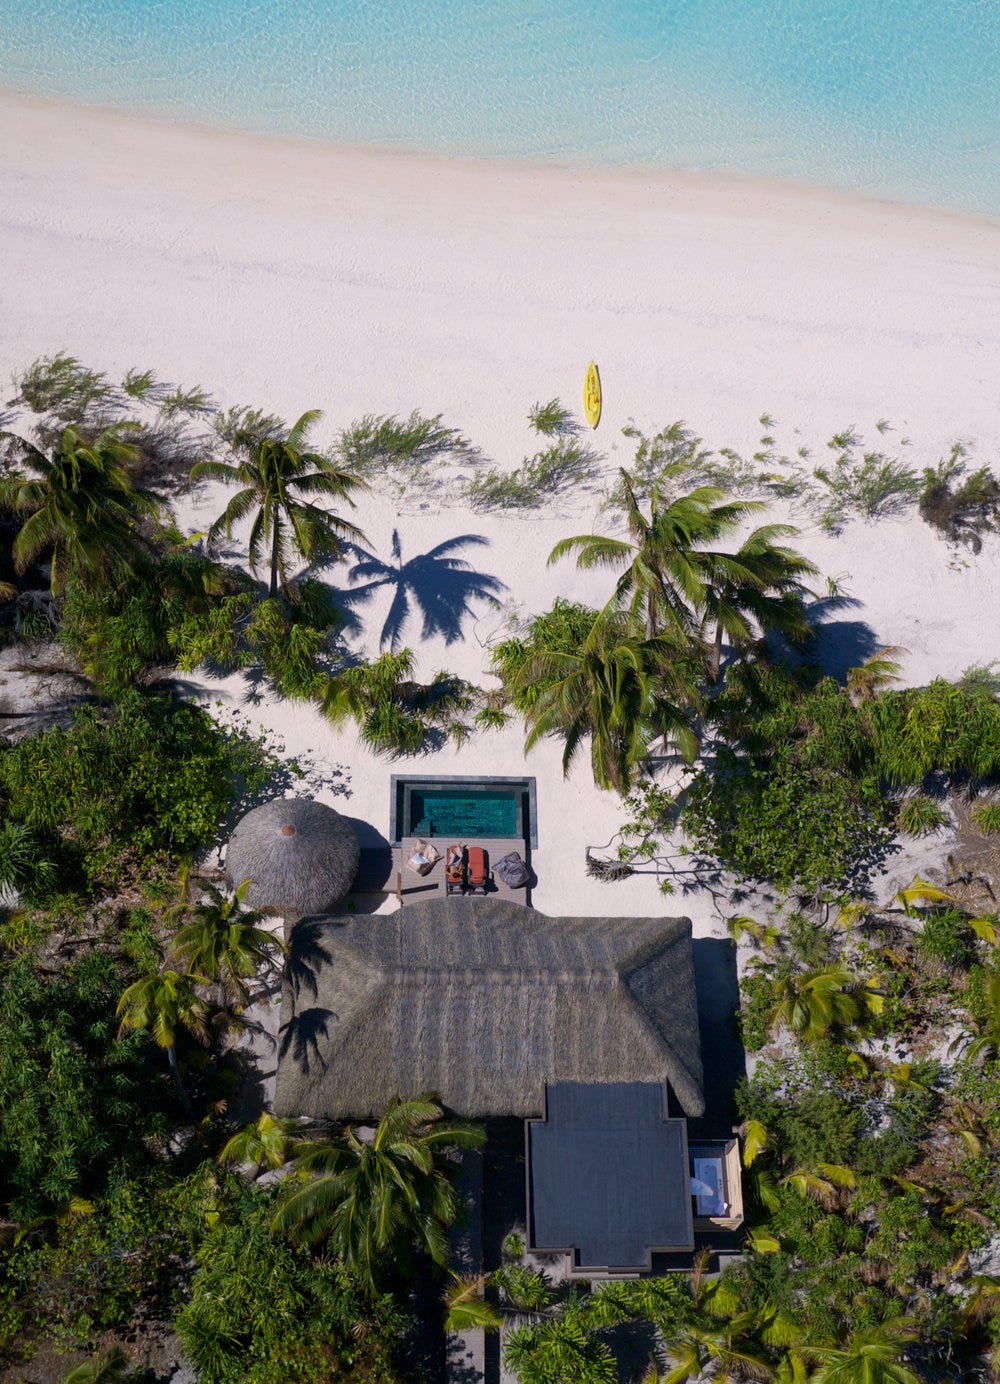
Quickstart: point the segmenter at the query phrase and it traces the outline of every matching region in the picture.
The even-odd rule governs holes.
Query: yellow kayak
[[[595,361],[590,361],[586,372],[583,390],[583,402],[584,414],[589,425],[592,429],[596,429],[600,420],[602,408],[602,397],[600,377]]]

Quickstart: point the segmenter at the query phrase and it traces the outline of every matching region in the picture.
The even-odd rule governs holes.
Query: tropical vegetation
[[[503,1363],[524,1384],[590,1384],[633,1375],[655,1381],[770,1379],[787,1384],[983,1380],[1000,1375],[1000,925],[995,841],[1000,822],[1000,682],[991,667],[904,688],[905,650],[869,648],[835,678],[817,666],[816,621],[842,598],[797,550],[798,533],[770,511],[782,499],[830,531],[914,506],[944,540],[975,552],[998,525],[1000,482],[956,451],[920,476],[884,437],[871,447],[851,427],[831,439],[827,457],[781,456],[768,415],[754,456],[710,450],[680,422],[647,437],[632,427],[633,459],[611,477],[556,398],[532,406],[528,424],[544,441],[513,470],[493,467],[440,415],[366,416],[320,447],[315,410],[292,424],[251,404],[216,410],[208,391],[134,366],[117,382],[62,353],[36,362],[17,378],[17,428],[0,436],[0,639],[12,661],[24,654],[72,689],[56,713],[10,717],[0,761],[0,1366],[26,1370],[41,1344],[63,1351],[77,1381],[136,1377],[139,1348],[175,1338],[207,1384],[345,1380],[417,1384],[416,1318],[443,1351],[443,1329],[500,1332]],[[739,958],[739,1033],[751,1070],[732,1097],[741,1135],[748,1231],[737,1262],[698,1257],[685,1273],[585,1288],[554,1283],[528,1258],[519,1228],[505,1237],[500,1262],[466,1276],[447,1271],[447,1233],[462,1216],[457,1153],[483,1144],[484,1130],[450,1117],[433,1093],[403,1092],[368,1130],[279,1119],[252,1101],[254,1017],[281,977],[285,944],[210,863],[233,817],[303,772],[280,748],[185,694],[185,677],[240,677],[247,692],[308,702],[381,755],[417,754],[522,720],[528,754],[548,740],[622,810],[621,834],[592,871],[604,881],[643,871],[667,893],[705,885]],[[472,567],[475,534],[406,557],[398,532],[381,555],[346,517],[369,486],[402,507],[424,502],[447,473],[446,502],[515,514],[585,490],[598,513],[593,532],[560,538],[550,556],[591,573],[593,604],[557,598],[547,609],[498,614],[502,583]],[[454,644],[480,609],[491,610],[488,690],[444,670],[422,676],[406,631]],[[206,515],[204,534],[180,529],[170,506],[189,484]],[[390,614],[367,631],[367,604],[384,595]]]

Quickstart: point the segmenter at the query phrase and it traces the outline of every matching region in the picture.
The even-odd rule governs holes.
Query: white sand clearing
[[[0,376],[63,348],[118,378],[127,367],[151,367],[173,383],[206,385],[222,404],[252,403],[292,419],[308,406],[325,409],[320,441],[365,413],[441,412],[499,466],[511,467],[539,444],[525,422],[529,405],[557,395],[577,409],[587,359],[600,362],[606,409],[595,439],[612,467],[632,456],[621,427],[631,418],[648,431],[682,417],[712,444],[752,449],[762,412],[775,416],[780,446],[821,450],[830,434],[852,423],[871,437],[877,419],[894,425],[879,444],[922,468],[964,439],[982,461],[995,462],[1000,446],[1000,226],[991,222],[770,184],[629,170],[572,170],[488,161],[444,161],[184,127],[9,95],[0,98]],[[248,701],[246,686],[236,678],[204,690],[224,713],[267,728],[311,766],[305,786],[369,826],[368,842],[388,833],[390,772],[536,774],[538,782],[537,906],[553,914],[690,911],[700,932],[718,931],[721,918],[709,894],[663,901],[649,875],[606,886],[584,876],[584,845],[606,843],[621,822],[617,800],[594,789],[585,759],[563,780],[559,746],[546,744],[524,763],[520,728],[476,736],[463,748],[392,765],[360,748],[353,732],[335,733],[312,707]],[[840,615],[843,656],[882,644],[906,645],[905,677],[913,683],[1000,657],[998,542],[989,539],[978,558],[955,553],[913,514],[874,525],[854,523],[835,539],[805,525],[799,546],[858,602]],[[471,515],[442,495],[399,516],[382,496],[366,497],[354,517],[383,558],[398,527],[404,560],[463,533],[487,540],[465,556],[506,585],[503,598],[526,613],[544,609],[556,595],[601,600],[608,578],[544,564],[554,541],[595,523],[595,496],[587,493],[531,517]],[[403,631],[424,675],[446,667],[482,683],[501,615],[481,605],[454,642],[422,639],[419,617]],[[217,514],[222,496],[204,493],[180,508],[190,530]],[[366,650],[376,653],[387,593],[364,608]]]

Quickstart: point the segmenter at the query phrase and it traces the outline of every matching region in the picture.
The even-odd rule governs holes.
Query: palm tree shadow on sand
[[[458,553],[473,546],[488,546],[488,540],[477,534],[462,535],[442,542],[430,550],[404,562],[398,529],[392,532],[392,557],[388,562],[352,543],[344,548],[357,559],[349,574],[350,588],[333,593],[347,624],[357,623],[356,607],[369,601],[381,588],[393,588],[393,599],[380,633],[380,646],[398,653],[406,621],[417,611],[422,621],[422,639],[442,636],[449,645],[462,639],[465,619],[475,615],[471,602],[484,601],[497,606],[499,596],[507,590],[505,583],[491,574],[477,571]]]

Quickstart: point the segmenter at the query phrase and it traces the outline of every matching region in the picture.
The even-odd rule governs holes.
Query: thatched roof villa
[[[362,1119],[379,1113],[394,1096],[434,1089],[455,1112],[471,1117],[543,1117],[546,1085],[555,1082],[669,1082],[688,1115],[702,1113],[701,1067],[689,925],[686,919],[554,919],[503,900],[454,897],[409,905],[393,914],[330,919],[321,930],[324,953],[312,969],[309,986],[287,992],[285,1021],[319,1007],[329,1018],[321,1064],[285,1056],[278,1070],[278,1109],[321,1119]]]
[[[529,1237],[534,1248],[573,1251],[578,1270],[631,1271],[648,1267],[651,1250],[692,1250],[694,1209],[685,1118],[702,1114],[704,1102],[690,922],[683,918],[553,918],[497,898],[452,897],[410,904],[393,914],[305,919],[291,930],[275,1103],[278,1115],[363,1121],[381,1112],[392,1098],[435,1090],[453,1112],[473,1118],[511,1117],[526,1121]]]

